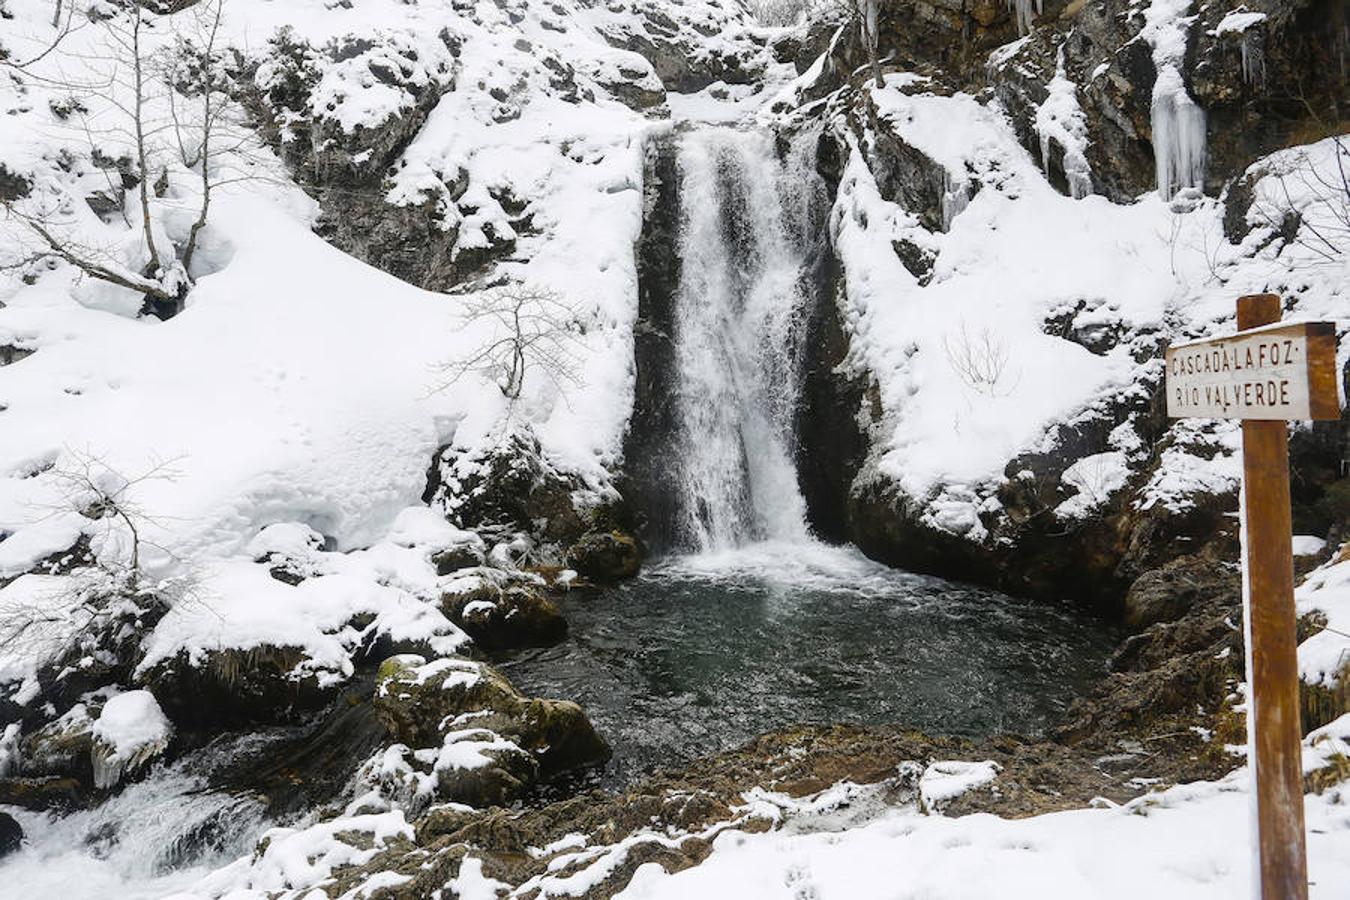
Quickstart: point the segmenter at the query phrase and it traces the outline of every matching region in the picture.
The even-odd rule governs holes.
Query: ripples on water
[[[616,751],[602,781],[613,786],[654,768],[738,745],[762,732],[802,722],[897,723],[927,731],[977,737],[1005,731],[1037,734],[1101,673],[1116,635],[1078,610],[1014,599],[992,591],[888,569],[852,550],[812,544],[766,544],[659,563],[635,580],[597,594],[576,594],[564,601],[571,634],[562,645],[503,656],[497,662],[524,693],[579,701]]]

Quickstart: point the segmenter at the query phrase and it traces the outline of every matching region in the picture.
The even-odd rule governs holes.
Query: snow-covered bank
[[[848,898],[926,898],[932,900],[967,898],[1155,898],[1161,900],[1246,897],[1250,892],[1252,845],[1248,830],[1249,770],[1242,768],[1220,782],[1183,785],[1126,804],[1012,820],[982,814],[951,818],[908,811],[891,812],[863,826],[749,834],[729,830],[716,837],[709,860],[694,869],[668,876],[656,864],[639,868],[627,890],[617,895],[625,900],[660,900],[689,897],[841,900]],[[1310,897],[1325,900],[1340,897],[1350,880],[1350,786],[1344,784],[1307,797]],[[1345,717],[1310,736],[1305,749],[1305,771],[1323,767],[1337,754],[1342,766],[1350,753],[1350,717]]]

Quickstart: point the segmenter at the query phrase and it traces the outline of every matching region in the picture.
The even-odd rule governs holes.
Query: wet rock
[[[218,731],[230,726],[293,721],[322,707],[336,695],[345,674],[314,669],[303,649],[297,647],[262,645],[250,648],[231,648],[207,651],[194,658],[184,651],[155,665],[139,676],[139,682],[149,688],[173,724],[185,730]]]
[[[436,568],[437,574],[443,576],[462,569],[480,566],[484,563],[485,557],[482,547],[473,544],[467,543],[440,550],[433,554],[432,561]]]
[[[486,649],[502,649],[550,645],[562,639],[567,634],[567,623],[557,605],[547,597],[538,585],[526,582],[499,584],[494,578],[483,578],[478,586],[465,591],[443,594],[440,600],[440,608],[451,621],[462,629],[480,646]]]
[[[574,504],[573,493],[581,488],[572,478],[554,468],[543,456],[540,444],[532,434],[517,432],[482,455],[446,446],[433,461],[423,501],[443,506],[448,518],[457,526],[471,531],[492,527],[527,533],[551,540],[574,539],[586,529]]]
[[[1232,595],[1237,587],[1235,574],[1232,567],[1212,560],[1183,555],[1158,569],[1147,572],[1134,581],[1125,597],[1123,620],[1128,627],[1141,629],[1157,623],[1175,621],[1202,602],[1218,595]]]
[[[93,780],[91,753],[93,745],[93,727],[98,711],[80,702],[63,715],[24,738],[21,743],[20,758],[21,771],[27,777],[67,777],[91,784]]]
[[[678,250],[681,216],[681,198],[677,140],[673,134],[657,135],[647,143],[643,183],[645,216],[637,248],[638,288],[638,319],[634,329],[634,358],[635,370],[634,405],[624,442],[624,468],[619,489],[635,513],[637,531],[648,546],[659,552],[669,543],[680,489],[678,468],[669,464],[667,435],[673,434],[678,422],[676,356],[672,337],[676,332],[675,309],[681,261]]]
[[[33,777],[18,776],[0,779],[0,804],[11,805],[30,810],[64,813],[83,808],[88,805],[90,799],[89,784],[77,778],[57,776]]]
[[[797,458],[798,479],[813,528],[827,540],[842,541],[849,538],[849,498],[867,454],[869,424],[866,379],[843,376],[841,366],[848,352],[848,342],[836,296],[837,262],[832,252],[823,255],[813,275],[821,300],[817,303],[807,324],[805,369],[802,380],[802,393],[795,424],[800,442]]]
[[[586,534],[566,552],[567,564],[585,577],[597,582],[610,582],[635,576],[639,572],[642,556],[637,541],[630,535],[617,531]]]
[[[399,657],[382,664],[372,703],[377,716],[394,745],[367,765],[362,778],[409,802],[435,798],[480,806],[508,803],[526,793],[537,781],[603,762],[610,752],[578,705],[565,701],[529,699],[520,694],[499,672],[483,664],[460,658],[444,658],[425,663],[417,657]]]
[[[589,532],[608,532],[619,526],[624,516],[618,494],[611,488],[595,491],[573,474],[558,469],[544,456],[538,438],[523,428],[483,452],[448,446],[440,449],[432,462],[422,500],[441,510],[456,527],[489,534],[526,534],[534,544],[527,551],[530,561],[546,564],[563,562],[566,550]]]
[[[24,832],[17,820],[7,813],[0,812],[0,859],[20,849],[24,838]]]

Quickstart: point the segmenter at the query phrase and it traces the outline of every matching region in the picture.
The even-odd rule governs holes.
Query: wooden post
[[[1249,609],[1250,704],[1251,767],[1254,777],[1259,835],[1260,893],[1261,900],[1307,900],[1307,883],[1295,605],[1294,596],[1287,423],[1283,421],[1243,420],[1243,465]],[[1237,303],[1237,326],[1240,331],[1278,322],[1282,317],[1279,296],[1265,294],[1240,297]]]

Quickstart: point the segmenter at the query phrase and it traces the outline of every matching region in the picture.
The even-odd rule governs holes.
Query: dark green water
[[[1119,635],[1071,608],[1017,600],[991,591],[882,568],[850,550],[810,546],[760,546],[727,554],[670,561],[613,590],[572,596],[563,602],[571,633],[560,646],[511,654],[496,661],[524,693],[579,701],[614,748],[615,756],[602,780],[613,786],[652,769],[737,745],[762,732],[801,722],[898,723],[928,731],[977,737],[1007,731],[1035,735],[1098,677]]]

